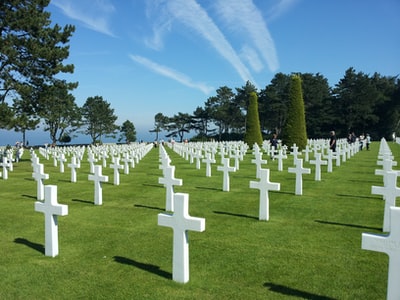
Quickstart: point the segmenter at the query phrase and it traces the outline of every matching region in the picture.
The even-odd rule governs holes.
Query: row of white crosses
[[[396,198],[400,196],[400,189],[397,185],[397,177],[400,176],[400,171],[393,170],[391,166],[396,166],[398,162],[395,162],[391,152],[389,146],[384,138],[382,138],[380,144],[378,165],[382,165],[383,169],[375,171],[375,175],[383,175],[383,187],[372,186],[371,192],[374,194],[382,195],[385,202],[384,211],[383,232],[389,232],[385,235],[370,234],[362,233],[362,249],[386,253],[389,257],[387,292],[387,299],[400,299],[400,212],[400,208],[396,206]]]
[[[333,153],[329,148],[329,141],[325,139],[309,140],[306,148],[301,153],[295,144],[291,147],[292,151],[290,153],[293,157],[294,167],[289,167],[287,172],[296,174],[295,195],[303,195],[303,174],[311,174],[311,169],[303,167],[303,160],[298,157],[305,152],[305,159],[311,164],[315,165],[315,181],[321,181],[321,167],[327,165],[327,172],[332,172],[333,159],[339,161],[338,165],[340,166],[341,152],[340,148],[345,149],[346,159],[349,152],[352,155],[358,152],[358,148],[348,144],[346,139],[338,139],[337,153]],[[184,157],[190,157],[191,153],[204,149],[206,159],[202,160],[206,165],[206,176],[211,176],[211,161],[215,163],[215,153],[219,153],[221,157],[222,165],[217,167],[217,170],[223,172],[223,191],[230,191],[230,186],[229,173],[237,170],[236,162],[234,167],[229,166],[229,158],[225,157],[227,153],[226,149],[230,149],[230,153],[235,153],[231,150],[235,148],[235,143],[214,143],[190,143],[170,145],[174,151]],[[268,205],[268,190],[279,190],[280,186],[272,184],[269,180],[269,170],[263,174],[261,178],[262,166],[268,163],[262,157],[263,153],[256,143],[253,147],[253,155],[256,157],[250,161],[256,165],[256,178],[261,179],[259,182],[251,182],[251,188],[260,188],[260,212],[259,216],[260,220],[265,220],[269,218]],[[271,148],[268,141],[264,141],[261,148],[278,160],[278,171],[283,171],[283,159],[287,158],[287,147],[283,146],[276,152],[271,153]],[[310,160],[309,153],[314,153],[314,159]],[[209,149],[218,149],[211,152]],[[328,159],[323,161],[322,157]],[[241,149],[248,149],[244,147]]]
[[[205,219],[189,216],[189,195],[184,193],[174,193],[173,186],[175,185],[182,186],[182,180],[174,178],[174,173],[175,167],[170,165],[171,161],[164,147],[160,143],[160,168],[162,169],[164,177],[159,178],[159,183],[164,185],[166,188],[166,210],[173,213],[162,213],[158,214],[158,226],[172,227],[173,231],[173,280],[180,283],[187,283],[189,280],[189,251],[188,230],[203,232],[205,229]]]
[[[158,183],[163,184],[166,190],[166,211],[174,211],[173,201],[174,193],[174,186],[182,186],[183,182],[182,179],[175,178],[175,166],[170,165],[171,160],[166,152],[164,147],[160,144],[159,153],[160,151],[160,168],[162,171],[164,177],[160,178]]]
[[[133,144],[131,145],[117,145],[95,146],[91,146],[87,147],[87,160],[89,163],[89,173],[95,173],[94,167],[96,162],[102,160],[103,167],[107,167],[107,158],[111,157],[112,163],[110,164],[110,168],[114,169],[114,185],[119,185],[119,173],[116,171],[123,168],[125,174],[129,174],[129,165],[134,169],[136,159],[137,163],[148,151],[148,147],[152,144],[145,146],[145,144]],[[46,159],[54,158],[54,166],[60,165],[60,172],[64,173],[64,164],[67,160],[66,156],[72,156],[71,161],[68,166],[71,170],[71,182],[76,182],[77,178],[76,174],[78,169],[80,168],[80,163],[83,158],[86,148],[84,147],[53,147],[49,148],[40,148],[39,151]],[[123,165],[121,166],[117,160],[119,160],[122,154]]]
[[[200,158],[204,158],[201,161],[206,164],[206,177],[211,177],[211,168],[212,164],[217,162],[216,158],[216,154],[219,154],[222,166],[217,166],[217,171],[223,172],[222,191],[230,191],[230,178],[229,173],[237,171],[239,168],[239,163],[243,158],[247,149],[245,144],[241,142],[237,143],[217,143],[213,142],[211,143],[188,143],[182,144],[180,143],[168,144],[175,152],[187,160],[195,153],[197,153],[193,156],[197,158],[196,168],[200,169]],[[235,166],[230,166],[230,158],[234,158]],[[204,156],[202,153],[204,150]]]
[[[39,163],[39,159],[33,151],[31,153],[31,158],[33,170],[32,176],[37,182],[37,200],[45,200],[43,201],[35,201],[35,211],[44,213],[45,217],[45,255],[48,256],[54,257],[59,254],[58,231],[58,221],[57,217],[68,215],[68,206],[59,204],[57,201],[57,185],[44,185],[43,181],[49,178],[49,175],[44,173],[44,165]],[[89,174],[89,180],[93,180],[95,183],[95,205],[101,205],[102,203],[101,183],[109,180],[108,177],[101,174],[101,166],[97,164],[94,168],[94,174]],[[74,155],[71,163],[76,168],[76,159]],[[152,144],[149,146],[145,146],[146,150],[145,151],[146,153],[151,150]],[[117,160],[113,162],[117,165]]]
[[[2,167],[2,172],[0,172],[0,177],[4,178],[3,179],[3,180],[7,180],[8,178],[8,172],[11,171],[12,173],[13,169],[13,165],[14,157],[13,159],[14,152],[12,148],[8,149],[1,149],[0,151],[4,154],[1,161],[0,162],[0,167]]]
[[[2,180],[7,180],[8,178],[8,173],[9,169],[11,172],[13,169],[13,165],[12,160],[8,159],[10,158],[6,156],[3,156],[2,161],[0,164],[0,165],[2,168],[2,172],[0,172],[0,176],[4,179]]]
[[[263,169],[261,165],[267,163],[267,161],[262,159],[262,152],[256,143],[253,147],[253,153],[256,157],[251,161],[256,164],[256,177],[260,179],[260,181],[250,181],[250,188],[258,189],[260,190],[259,203],[259,220],[269,220],[269,190],[280,190],[280,183],[273,183],[269,181],[269,169]],[[218,166],[217,170],[223,172],[223,191],[230,191],[230,181],[229,172],[236,172],[236,168],[229,165],[230,161],[229,157],[225,157],[224,147],[222,147],[220,153],[222,161],[222,166]],[[240,154],[241,152],[239,148],[246,149],[246,148],[241,146],[241,142],[235,152],[235,147],[230,146],[231,153],[236,153],[239,160],[242,159]],[[161,156],[161,162],[165,161],[166,153],[163,148]],[[177,149],[181,149],[180,145],[172,145],[178,153]],[[206,156],[211,161],[211,153],[207,151]],[[208,169],[210,162],[206,160],[206,169]],[[159,183],[164,183],[166,179],[160,179]],[[209,173],[207,170],[206,177]],[[170,177],[167,178],[171,181]],[[187,148],[187,145],[183,146]],[[213,159],[214,163],[215,159]]]
[[[109,179],[108,176],[102,174],[102,165],[93,165],[93,174],[88,175],[88,179],[94,181],[94,205],[102,205],[103,200],[102,193],[102,182],[108,182]],[[119,164],[120,157],[116,156],[113,156],[113,163],[109,165],[114,171],[114,185],[120,185],[119,176],[119,170],[125,167]],[[152,148],[154,144],[149,144],[147,145],[143,144],[135,149],[140,151],[140,159],[144,157]],[[115,147],[111,149],[117,151],[113,153],[118,155],[118,151],[119,147]],[[91,154],[89,158],[94,158]],[[92,152],[88,151],[88,154]],[[89,161],[90,165],[92,163]],[[91,159],[93,162],[95,161]]]

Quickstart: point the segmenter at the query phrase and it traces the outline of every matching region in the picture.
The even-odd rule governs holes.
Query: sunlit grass
[[[378,142],[372,144],[371,151],[362,151],[329,174],[323,169],[321,182],[314,181],[314,174],[304,175],[303,196],[294,195],[295,176],[286,171],[293,162],[289,159],[284,162],[284,172],[277,172],[277,161],[268,160],[271,182],[281,182],[281,190],[270,194],[270,218],[268,222],[258,220],[258,190],[248,188],[250,180],[256,181],[255,165],[251,163],[252,155],[248,152],[236,173],[231,173],[231,192],[222,192],[222,172],[216,171],[220,161],[212,167],[212,178],[205,177],[205,165],[200,170],[167,147],[168,152],[176,169],[175,177],[183,179],[183,186],[176,187],[175,191],[189,194],[189,215],[206,219],[206,232],[190,232],[190,281],[184,285],[172,281],[172,229],[157,226],[157,214],[163,211],[165,206],[165,189],[157,182],[161,174],[158,149],[152,149],[127,176],[121,171],[119,187],[113,185],[113,171],[108,167],[102,172],[109,177],[109,183],[103,184],[103,206],[93,205],[93,182],[88,181],[89,165],[85,160],[78,172],[78,183],[70,183],[70,170],[65,164],[65,173],[60,173],[51,160],[40,159],[51,178],[44,183],[58,185],[58,202],[69,206],[69,215],[59,218],[59,256],[52,258],[44,256],[44,215],[33,210],[36,197],[36,183],[32,177],[32,170],[27,151],[21,163],[15,164],[8,180],[0,180],[0,250],[0,299],[7,299],[221,299],[286,299],[292,297],[311,299],[386,299],[387,255],[361,249],[361,233],[366,232],[381,233],[384,203],[379,195],[371,195],[371,185],[382,185],[382,178],[375,175]],[[400,156],[400,145],[390,144],[394,157]],[[305,167],[314,168],[305,162]]]

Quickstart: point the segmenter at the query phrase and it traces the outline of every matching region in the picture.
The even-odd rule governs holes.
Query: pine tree
[[[244,140],[251,148],[256,142],[260,147],[262,143],[262,136],[260,126],[258,107],[258,98],[256,93],[252,91],[249,95],[249,104],[247,113],[246,128],[245,138]]]
[[[307,144],[307,138],[306,127],[305,114],[304,103],[302,94],[301,77],[295,74],[291,76],[289,92],[289,107],[287,120],[282,133],[282,137],[283,143],[290,147],[295,143],[300,149],[304,149]]]
[[[56,77],[62,73],[72,73],[74,68],[73,64],[64,64],[64,60],[69,57],[69,40],[76,27],[68,24],[62,28],[57,24],[52,24],[50,13],[45,10],[51,0],[26,0],[22,1],[12,0],[0,0],[0,7],[0,120],[0,127],[9,127],[9,122],[3,122],[13,117],[10,102],[15,99],[20,99],[26,102],[23,113],[34,115],[40,105],[43,89],[49,86],[58,85],[63,82]]]

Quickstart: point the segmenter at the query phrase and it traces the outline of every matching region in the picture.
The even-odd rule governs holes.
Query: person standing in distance
[[[333,151],[331,152],[336,152],[336,140],[337,140],[336,138],[335,131],[331,131],[330,134],[329,148]]]

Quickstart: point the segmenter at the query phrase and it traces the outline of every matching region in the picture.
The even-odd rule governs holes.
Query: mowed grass
[[[33,179],[29,153],[25,151],[22,162],[14,165],[14,171],[9,173],[9,179],[0,181],[0,299],[325,299],[386,299],[388,257],[384,254],[360,249],[362,232],[382,233],[384,203],[381,196],[371,194],[371,185],[382,186],[382,177],[375,174],[379,143],[373,142],[370,151],[363,150],[328,173],[324,165],[321,181],[314,181],[314,167],[305,162],[303,166],[312,168],[312,175],[303,175],[303,196],[295,195],[295,175],[286,171],[293,162],[291,158],[284,161],[284,172],[277,172],[277,161],[268,160],[264,168],[270,168],[270,180],[281,184],[280,191],[270,192],[270,218],[268,222],[258,220],[259,190],[249,188],[249,181],[257,181],[253,156],[249,150],[237,172],[230,174],[230,192],[222,192],[222,172],[216,171],[220,161],[212,166],[212,178],[205,177],[205,164],[200,169],[166,147],[175,169],[175,177],[183,179],[183,186],[175,187],[175,192],[189,193],[189,215],[206,219],[206,231],[189,233],[190,280],[186,285],[172,281],[172,229],[157,225],[157,215],[165,211],[165,188],[157,182],[162,173],[159,167],[159,148],[152,149],[127,175],[120,171],[120,186],[113,186],[113,170],[107,167],[102,172],[110,178],[103,186],[103,206],[94,206],[94,183],[88,180],[89,166],[86,160],[82,161],[77,183],[70,183],[70,170],[65,163],[65,173],[60,173],[59,167],[39,156],[50,178],[44,183],[58,186],[58,203],[68,205],[69,215],[58,217],[59,243],[59,255],[54,258],[44,256],[44,214],[34,211],[36,196],[36,183]],[[400,145],[389,143],[396,160],[400,154]]]

